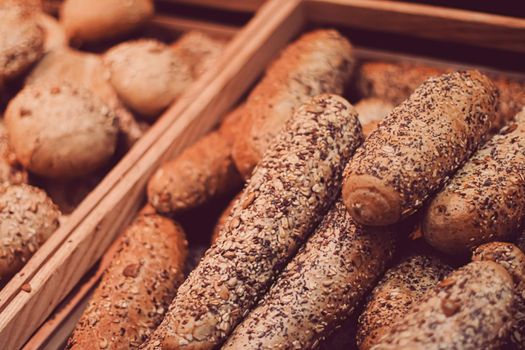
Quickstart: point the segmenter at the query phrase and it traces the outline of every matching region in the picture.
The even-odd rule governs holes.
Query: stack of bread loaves
[[[198,32],[183,33],[172,43],[163,43],[154,39],[143,39],[121,42],[130,34],[141,35],[140,30],[154,15],[154,0],[121,1],[117,0],[66,0],[61,5],[59,21],[44,13],[40,0],[0,0],[0,114],[0,214],[0,288],[15,274],[58,227],[59,219],[64,220],[104,176],[110,168],[144,133],[151,123],[218,59],[225,45],[224,40]],[[181,266],[186,256],[184,236],[180,228],[170,220],[162,217],[149,216],[136,221],[136,229],[130,229],[131,251],[143,254],[158,254],[158,260],[149,265],[138,264],[135,271],[139,276],[143,270],[164,268],[148,288],[157,288],[157,282],[165,285],[151,299],[161,320],[163,306],[167,307],[173,296],[173,283],[182,279]],[[136,345],[146,339],[143,330],[137,332]],[[149,283],[146,277],[136,283]]]
[[[521,224],[525,218],[525,158],[525,110],[525,83],[470,70],[465,71],[389,62],[357,62],[351,43],[335,29],[308,32],[289,45],[273,62],[243,103],[226,116],[219,127],[158,168],[148,183],[148,214],[142,213],[125,233],[120,249],[67,344],[68,348],[215,349],[313,349],[317,348],[404,349],[523,349],[525,345],[525,259]],[[180,274],[186,244],[178,231],[159,222],[170,219],[204,221],[210,205],[225,207],[214,227],[208,227],[212,244],[185,280]],[[149,47],[150,55],[161,54],[163,48],[146,41],[113,48],[106,57],[116,80],[131,64],[120,70],[115,66],[136,56],[133,51],[140,46]],[[133,105],[133,91],[124,85],[117,89],[124,103],[143,116],[150,116],[163,108],[160,99],[171,98],[156,92],[159,104],[154,108],[144,108],[143,100]],[[148,236],[159,236],[144,249],[132,246],[146,238],[134,236],[154,219],[159,221]],[[190,229],[186,229],[190,246],[207,234]],[[334,337],[346,332],[354,335],[342,348]],[[348,89],[360,99],[354,108],[343,96]],[[166,249],[173,237],[179,238],[174,247]],[[179,70],[177,74],[191,76],[191,72]]]

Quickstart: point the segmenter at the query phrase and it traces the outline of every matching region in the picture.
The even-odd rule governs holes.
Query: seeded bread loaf
[[[239,193],[229,202],[227,206],[222,212],[214,227],[213,232],[211,238],[211,244],[215,243],[217,240],[219,236],[221,231],[223,231],[225,225],[227,220],[231,214],[233,210],[235,203],[239,200],[241,193]]]
[[[304,35],[287,47],[268,69],[265,75],[246,100],[246,118],[244,122],[243,131],[234,144],[233,155],[237,167],[244,178],[248,178],[270,143],[282,128],[286,121],[292,117],[294,110],[311,97],[323,93],[341,94],[354,66],[354,59],[351,45],[345,37],[333,30],[316,30]]]
[[[7,281],[10,277],[20,270],[41,245],[58,229],[60,213],[58,209],[42,190],[25,184],[19,185],[0,185],[0,285]]]
[[[407,100],[397,107],[379,123],[378,127],[364,142],[346,168],[343,190],[343,199],[351,214],[358,223],[365,225],[385,225],[395,223],[417,211],[431,194],[442,186],[449,176],[464,163],[484,140],[494,118],[496,99],[496,90],[489,79],[477,71],[467,71],[448,74],[426,80]]]
[[[397,265],[389,269],[370,295],[362,313],[359,318],[357,337],[357,343],[360,350],[369,350],[393,324],[404,317],[408,310],[419,302],[421,298],[451,271],[450,267],[435,256],[424,254],[418,254],[406,258]]]
[[[496,240],[509,240],[525,218],[525,203],[521,200],[525,195],[525,179],[522,175],[525,171],[525,110],[516,116],[516,120],[501,130],[500,134],[493,137],[456,173],[448,183],[430,202],[425,213],[422,226],[425,240],[436,249],[448,254],[464,255],[477,246],[483,243]]]
[[[385,335],[370,349],[375,350],[408,349],[417,350],[460,349],[465,350],[494,349],[500,349],[504,341],[509,335],[512,324],[512,315],[514,304],[514,287],[512,278],[502,266],[491,261],[475,261],[453,272],[433,289],[425,294],[419,303],[410,309],[396,324],[389,328]]]
[[[516,246],[510,243],[498,242],[492,242],[480,246],[475,250],[472,259],[474,261],[493,261],[499,264],[505,268],[513,278],[515,285],[515,291],[516,301],[513,313],[513,325],[510,336],[509,343],[505,345],[505,349],[525,349],[525,254]]]
[[[118,125],[115,116],[107,105],[86,89],[65,82],[61,83],[46,83],[27,86],[19,92],[15,98],[10,101],[5,114],[5,121],[9,137],[9,142],[18,159],[26,168],[35,173],[46,177],[57,178],[70,178],[94,172],[109,161],[115,151],[117,139]]]
[[[175,214],[201,205],[220,195],[229,193],[241,187],[243,182],[233,162],[232,155],[232,147],[244,108],[240,107],[228,115],[218,131],[213,131],[189,147],[174,159],[163,164],[154,174],[148,183],[148,199],[150,204],[155,207],[158,212]]]
[[[264,294],[278,272],[320,221],[339,192],[342,169],[362,139],[361,130],[355,111],[351,105],[342,98],[334,95],[319,95],[300,107],[268,149],[233,209],[216,243],[212,245],[197,267],[181,287],[166,317],[147,344],[146,349],[210,349],[222,343],[235,327]]]
[[[10,1],[0,2],[0,82],[16,77],[26,70],[44,54],[44,48],[45,32],[38,22],[36,13],[29,7],[23,4]]]
[[[356,225],[341,200],[338,200],[303,247],[288,264],[262,300],[236,328],[222,349],[315,349],[324,338],[353,313],[358,304],[383,272],[394,251],[394,235],[391,229],[385,228],[363,227]]]
[[[122,238],[117,251],[90,301],[68,343],[67,349],[91,350],[108,349],[137,349],[142,344],[161,321],[184,276],[183,271],[188,249],[185,235],[180,226],[169,219],[153,214],[146,214],[138,217],[127,229]]]
[[[128,0],[124,1],[120,0],[66,0],[61,4],[60,13],[60,20],[66,31],[68,38],[76,43],[88,43],[104,41],[125,35],[135,30],[144,24],[153,16],[154,10],[154,0]]]

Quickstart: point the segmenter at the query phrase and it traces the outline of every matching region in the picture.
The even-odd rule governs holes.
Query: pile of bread
[[[58,227],[61,214],[69,214],[122,155],[129,150],[148,128],[219,56],[225,44],[224,40],[198,32],[185,33],[172,43],[166,44],[152,38],[141,37],[144,27],[155,13],[153,0],[67,0],[61,4],[59,21],[44,13],[40,0],[0,0],[0,116],[0,200],[3,204],[0,209],[0,286],[8,281]]]
[[[525,115],[525,82],[473,71],[460,71],[395,62],[357,62],[350,41],[335,30],[317,30],[304,34],[280,53],[243,103],[225,117],[220,126],[158,169],[148,183],[148,204],[124,233],[117,253],[68,342],[68,349],[315,349],[525,349],[525,233],[521,230],[525,214]],[[226,196],[233,199],[218,220],[209,247],[194,269],[185,278],[184,270],[189,248],[182,227],[173,220],[207,220],[209,205]],[[341,96],[361,96],[355,106]],[[189,241],[203,232],[187,231]]]

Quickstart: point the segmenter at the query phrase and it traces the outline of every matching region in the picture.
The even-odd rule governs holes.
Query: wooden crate
[[[513,67],[522,72],[525,55],[525,20],[521,19],[413,4],[376,0],[269,0],[260,9],[257,14],[231,41],[221,60],[195,84],[192,88],[140,142],[104,180],[73,215],[75,217],[52,238],[52,243],[42,248],[38,257],[9,285],[7,290],[0,292],[0,342],[7,349],[20,347],[103,254],[117,235],[133,217],[144,199],[144,189],[148,179],[161,162],[178,154],[186,147],[212,128],[223,115],[248,91],[267,65],[285,45],[307,28],[322,26],[336,27],[349,36],[355,45],[358,58],[370,58],[424,62],[432,64],[459,67],[480,67],[490,70]],[[19,287],[26,282],[31,286],[31,293],[22,292]],[[56,331],[47,333],[68,335],[58,327]],[[516,71],[501,74],[517,75]],[[454,53],[442,49],[453,48]]]

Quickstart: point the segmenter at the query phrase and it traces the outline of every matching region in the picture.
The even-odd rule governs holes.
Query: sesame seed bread
[[[236,328],[222,349],[315,349],[324,338],[353,313],[358,304],[383,272],[394,251],[394,234],[392,229],[386,228],[363,227],[356,225],[341,200],[338,200],[306,243],[286,267],[261,301]]]
[[[42,190],[25,184],[18,185],[0,185],[0,286],[20,270],[41,245],[58,229],[60,213],[58,209]]]
[[[494,118],[496,101],[496,90],[489,79],[477,71],[466,71],[447,74],[429,79],[418,88],[407,100],[397,107],[379,123],[378,127],[364,142],[346,168],[343,189],[343,200],[356,222],[365,225],[386,225],[395,223],[417,211],[431,194],[442,186],[449,176],[466,161],[484,140]]]
[[[241,195],[217,240],[181,287],[166,317],[144,348],[149,349],[210,349],[222,343],[235,327],[264,294],[279,271],[321,220],[339,192],[343,167],[362,140],[361,129],[354,108],[343,98],[333,95],[319,95],[300,107],[268,149]]]
[[[234,144],[233,155],[237,167],[244,178],[248,178],[259,161],[270,143],[283,127],[287,120],[294,116],[294,110],[313,96],[323,93],[342,94],[345,85],[349,79],[354,65],[354,60],[352,47],[348,40],[334,30],[317,30],[305,34],[282,51],[279,57],[270,66],[262,79],[249,95],[246,102],[246,118],[244,122],[243,131]]]
[[[386,333],[370,350],[412,349],[431,350],[445,349],[458,350],[500,349],[504,341],[508,337],[512,324],[512,313],[514,305],[514,288],[512,278],[502,266],[491,261],[475,261],[453,272],[425,295],[418,304],[413,307],[394,325],[388,329]]]
[[[176,158],[161,165],[148,182],[148,201],[158,212],[175,214],[201,205],[223,194],[227,194],[241,188],[243,181],[233,162],[232,155],[232,146],[237,133],[239,123],[244,111],[242,107],[238,107],[228,115],[219,130],[211,132],[186,149]]]
[[[389,269],[370,295],[362,313],[359,318],[358,329],[356,340],[360,350],[368,350],[380,339],[387,329],[404,317],[407,311],[414,305],[420,302],[421,298],[451,271],[451,267],[446,264],[436,257],[428,254],[418,254],[407,257],[395,266]]]
[[[126,230],[117,250],[109,266],[68,342],[67,349],[97,350],[104,349],[137,349],[142,344],[161,321],[184,276],[183,270],[188,251],[185,235],[180,226],[169,219],[155,214],[139,215]]]
[[[509,240],[525,218],[525,203],[521,200],[525,195],[525,152],[525,109],[516,116],[515,121],[504,128],[479,149],[430,202],[425,212],[422,227],[425,240],[433,247],[447,254],[466,255],[475,247],[486,242],[498,240]]]

